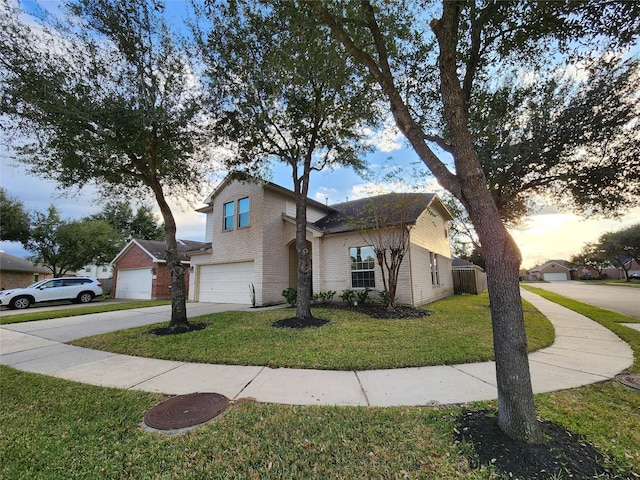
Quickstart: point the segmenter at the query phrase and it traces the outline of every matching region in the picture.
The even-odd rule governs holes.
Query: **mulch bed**
[[[325,308],[331,308],[352,311],[364,314],[372,318],[381,319],[414,319],[423,318],[432,314],[433,312],[426,310],[409,307],[405,307],[399,306],[392,310],[388,310],[386,306],[379,304],[349,305],[332,303],[315,304],[314,307]]]
[[[312,317],[310,318],[306,318],[292,317],[273,322],[272,326],[276,328],[305,328],[320,327],[329,324],[329,320],[320,319]]]
[[[329,303],[313,304],[314,308],[328,308],[353,311],[367,315],[372,318],[381,319],[411,319],[422,318],[431,314],[431,312],[410,307],[397,307],[392,310],[388,310],[386,306],[378,304],[352,305]],[[297,317],[291,317],[272,323],[272,326],[276,328],[301,328],[320,327],[331,323],[327,320],[312,317],[308,319],[304,319]]]
[[[485,410],[464,413],[458,420],[455,432],[456,440],[471,443],[476,454],[468,459],[473,469],[483,465],[492,466],[508,478],[533,479],[565,478],[578,479],[596,478],[613,479],[633,478],[629,472],[615,472],[604,466],[605,460],[602,454],[592,445],[581,441],[578,436],[553,423],[547,422],[540,423],[545,441],[542,445],[533,445],[513,440],[505,435],[498,426],[497,416]]]
[[[162,327],[153,329],[148,332],[155,335],[161,336],[181,334],[204,329],[208,325],[205,323],[189,323],[185,326],[179,326],[176,328]]]

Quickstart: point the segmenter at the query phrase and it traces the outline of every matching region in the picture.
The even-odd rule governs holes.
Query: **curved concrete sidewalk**
[[[149,359],[86,349],[59,343],[84,336],[80,328],[75,334],[71,319],[48,329],[46,335],[35,329],[31,333],[20,331],[19,324],[4,325],[0,330],[0,363],[17,369],[95,385],[173,394],[200,392],[218,392],[231,399],[252,398],[260,402],[290,404],[323,405],[414,406],[460,403],[493,399],[497,397],[494,362],[386,370],[356,371],[329,371],[242,366],[213,365]],[[536,306],[553,324],[557,332],[554,345],[529,355],[534,393],[566,389],[610,379],[633,363],[633,353],[629,346],[609,330],[583,316],[526,291],[522,291],[522,296]],[[117,311],[105,315],[105,330],[114,329],[108,319],[118,317]],[[138,314],[127,310],[129,320]]]

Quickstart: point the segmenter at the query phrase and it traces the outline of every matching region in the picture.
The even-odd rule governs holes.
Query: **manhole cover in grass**
[[[635,389],[640,390],[640,374],[621,374],[616,376],[616,380],[621,383],[627,386]]]
[[[160,430],[175,430],[194,426],[208,421],[214,418],[224,411],[228,406],[228,400],[225,396],[215,393],[192,393],[194,394],[181,395],[170,398],[160,403],[152,408],[145,414],[144,421],[147,426]]]

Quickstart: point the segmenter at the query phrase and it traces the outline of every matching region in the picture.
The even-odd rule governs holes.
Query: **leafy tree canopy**
[[[498,89],[500,78],[525,78],[525,73],[552,72],[560,66],[573,66],[578,59],[588,58],[584,44],[596,59],[611,48],[627,48],[640,31],[640,6],[635,2],[525,2],[475,1],[410,2],[400,1],[322,2],[305,1],[314,10],[316,19],[329,27],[351,56],[361,63],[367,75],[373,77],[385,95],[397,126],[440,184],[462,203],[469,215],[485,254],[492,314],[498,392],[499,426],[510,437],[529,442],[542,441],[536,419],[528,362],[521,346],[526,344],[518,277],[521,254],[505,227],[495,194],[496,189],[485,172],[485,154],[480,155],[482,140],[478,135],[483,123],[507,127],[502,121],[510,117],[494,109],[494,103],[481,100]],[[453,167],[443,160],[442,150],[449,153],[453,161]],[[531,175],[539,174],[533,167]]]
[[[627,280],[629,280],[628,275],[633,259],[640,264],[640,223],[618,231],[605,233],[599,239],[596,245],[600,255],[605,256],[609,259],[614,266],[622,268],[625,273]]]
[[[304,179],[311,172],[338,165],[350,166],[360,171],[364,166],[361,156],[368,148],[364,127],[377,123],[376,114],[380,112],[371,105],[375,96],[368,85],[357,80],[357,67],[351,62],[345,63],[345,51],[326,29],[308,28],[305,15],[308,7],[282,2],[263,8],[256,2],[235,1],[227,2],[209,1],[206,14],[212,25],[206,34],[200,33],[201,38],[206,37],[203,49],[211,91],[221,107],[216,125],[216,135],[229,141],[236,149],[237,155],[228,162],[233,169],[268,175],[269,161],[281,161],[291,165],[295,182]]]
[[[103,220],[94,220],[66,221],[61,219],[58,211],[53,205],[48,208],[46,213],[34,212],[31,222],[32,227],[29,240],[25,244],[25,248],[34,254],[28,258],[33,262],[41,264],[50,270],[54,276],[61,276],[68,272],[76,271],[88,264],[106,264],[118,253],[117,245],[113,240],[118,234],[109,223]]]
[[[137,208],[135,213],[129,202],[117,202],[113,201],[106,203],[101,212],[89,217],[89,219],[107,221],[116,231],[120,233],[122,240],[121,244],[135,238],[145,240],[151,240],[164,241],[165,234],[163,225],[159,224],[155,215],[149,205],[143,205]]]
[[[0,188],[0,240],[5,241],[26,242],[29,236],[30,222],[29,213],[25,210],[22,202],[9,196],[5,188]]]

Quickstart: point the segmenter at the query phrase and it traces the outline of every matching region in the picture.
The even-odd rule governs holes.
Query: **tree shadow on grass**
[[[314,317],[306,318],[292,317],[273,322],[272,326],[276,328],[296,328],[300,329],[305,328],[321,327],[330,323],[330,320],[319,319]]]
[[[205,323],[189,323],[186,325],[181,325],[175,328],[165,327],[161,327],[150,330],[149,333],[155,335],[159,336],[176,335],[204,329],[208,325]]]

